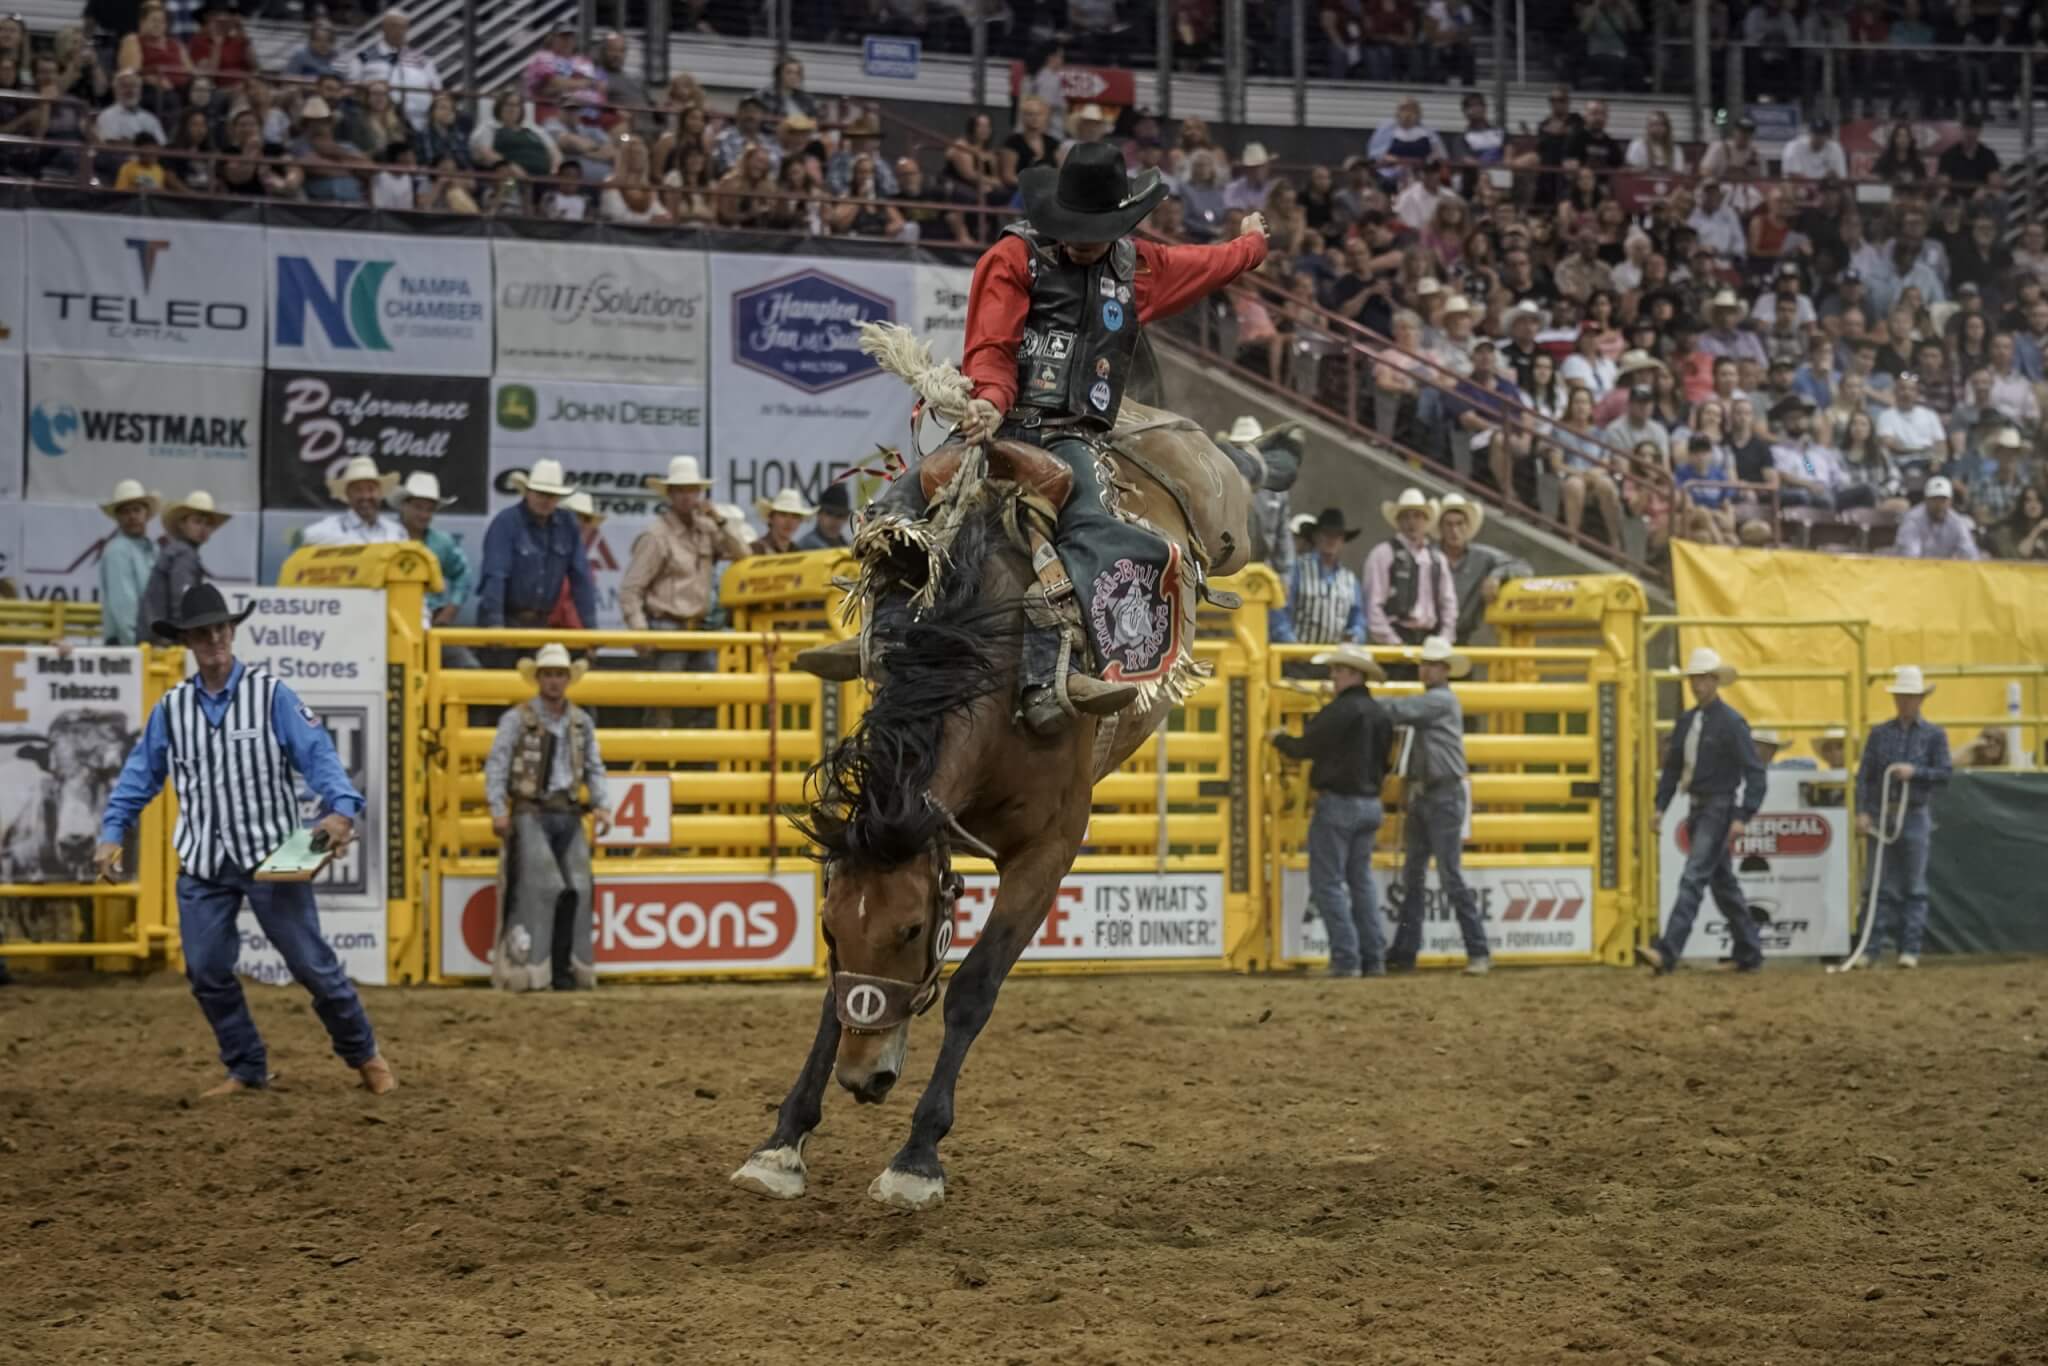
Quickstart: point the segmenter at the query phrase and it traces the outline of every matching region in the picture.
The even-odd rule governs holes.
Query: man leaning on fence
[[[654,521],[635,541],[620,586],[619,603],[622,616],[630,629],[675,632],[704,630],[712,606],[717,560],[738,560],[751,552],[743,518],[725,516],[707,500],[711,481],[701,473],[696,457],[680,456],[673,459],[665,476],[648,476],[645,485],[666,499]],[[717,668],[714,650],[649,650],[657,670],[664,672],[709,672]],[[709,726],[713,713],[696,707],[684,710],[684,724]],[[670,709],[658,708],[650,713],[649,724],[662,727],[672,724]]]
[[[477,595],[477,622],[480,628],[509,627],[535,629],[547,627],[565,586],[581,624],[597,622],[594,586],[584,545],[575,516],[559,504],[572,491],[559,461],[540,459],[526,473],[514,472],[509,481],[521,495],[521,502],[496,514],[486,530]],[[516,657],[517,650],[491,649],[479,652],[488,667],[507,668]]]
[[[157,494],[145,491],[137,480],[125,479],[118,481],[109,500],[100,507],[117,525],[118,533],[108,537],[103,546],[98,570],[103,643],[110,646],[134,646],[140,643],[136,617],[159,552],[147,533],[149,522],[156,517],[162,500]]]
[[[1865,950],[1850,966],[1878,967],[1888,930],[1897,941],[1899,968],[1917,968],[1929,914],[1927,868],[1933,824],[1931,802],[1935,789],[1947,783],[1953,770],[1945,729],[1922,718],[1923,700],[1934,692],[1917,665],[1898,666],[1886,690],[1894,699],[1896,717],[1874,727],[1863,750],[1857,774],[1857,831],[1872,840],[1865,868],[1874,868],[1878,859],[1879,820],[1885,816],[1885,792],[1890,788],[1892,813],[1904,802],[1903,817],[1893,814],[1889,828],[1900,832],[1884,848],[1875,917]]]
[[[595,985],[591,859],[583,825],[585,811],[592,812],[599,836],[609,828],[606,776],[591,715],[566,699],[569,687],[589,667],[555,642],[517,664],[521,677],[536,688],[536,695],[501,716],[485,768],[485,791],[494,831],[501,840],[499,887],[500,918],[491,961],[492,984],[508,991],[585,989]]]
[[[1412,728],[1404,779],[1405,853],[1399,926],[1387,960],[1390,970],[1413,970],[1421,946],[1424,905],[1424,880],[1432,857],[1436,861],[1442,894],[1454,911],[1467,957],[1466,975],[1483,976],[1490,968],[1490,951],[1474,893],[1462,876],[1462,852],[1469,801],[1461,703],[1448,684],[1471,673],[1470,659],[1452,649],[1445,636],[1430,636],[1412,656],[1424,689],[1420,695],[1385,701],[1382,708],[1392,724]]]

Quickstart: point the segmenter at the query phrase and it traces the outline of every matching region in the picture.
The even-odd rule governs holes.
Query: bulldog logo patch
[[[1091,636],[1104,665],[1102,676],[1110,681],[1143,682],[1163,676],[1174,661],[1179,649],[1179,623],[1177,610],[1179,549],[1171,546],[1165,567],[1121,558],[1094,579],[1088,613]]]

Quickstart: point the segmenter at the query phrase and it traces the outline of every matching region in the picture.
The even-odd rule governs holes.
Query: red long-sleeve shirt
[[[1006,414],[1015,402],[1018,386],[1017,355],[1030,302],[1029,247],[1021,237],[1004,236],[978,260],[970,288],[963,371],[974,383],[974,397],[990,401]],[[1251,233],[1217,245],[1167,245],[1139,239],[1132,291],[1140,325],[1176,313],[1266,260],[1267,240],[1263,233]]]

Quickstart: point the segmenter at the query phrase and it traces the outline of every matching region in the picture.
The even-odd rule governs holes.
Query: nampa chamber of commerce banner
[[[1475,897],[1491,952],[1507,959],[1589,959],[1593,955],[1594,871],[1591,867],[1479,866],[1466,862],[1461,870]],[[1308,919],[1309,885],[1306,868],[1287,868],[1282,872],[1282,955],[1286,958],[1327,958],[1329,941],[1321,918]],[[1422,956],[1461,958],[1465,952],[1457,920],[1432,862],[1424,884]],[[1374,871],[1385,943],[1390,945],[1399,920],[1399,900],[1403,892],[1398,863],[1389,855],[1386,865],[1376,858]]]
[[[263,275],[250,268],[263,251],[265,229],[252,226],[78,213],[28,213],[27,306],[30,351],[34,354],[256,367],[265,364]]]
[[[496,374],[503,377],[578,379],[701,387],[705,377],[707,344],[706,256],[698,252],[499,239],[492,244],[496,295]]]
[[[143,727],[141,652],[131,649],[0,648],[0,730],[8,739],[0,749],[0,827],[7,835],[0,847],[0,882],[90,884],[96,879],[91,855],[108,795]],[[126,868],[133,869],[134,840],[132,831]]]
[[[422,375],[315,373],[273,370],[266,375],[264,504],[265,508],[333,511],[340,506],[328,485],[354,456],[369,456],[381,470],[405,476],[420,470],[438,475],[444,497],[453,497],[452,513],[478,515],[486,512],[489,447],[489,382],[481,378]]]
[[[36,356],[29,363],[33,403],[28,416],[27,497],[38,501],[101,504],[121,478],[137,479],[147,488],[174,498],[197,488],[210,492],[219,507],[234,511],[254,510],[260,503],[259,459],[264,373],[259,369],[89,360]]]
[[[270,286],[269,359],[274,367],[329,371],[488,376],[493,364],[493,294],[490,244],[484,240],[335,233],[271,228],[267,232]]]

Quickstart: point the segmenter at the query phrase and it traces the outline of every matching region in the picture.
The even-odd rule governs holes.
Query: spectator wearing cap
[[[1880,442],[1891,455],[1903,464],[1914,462],[1938,464],[1948,456],[1948,439],[1945,426],[1937,413],[1920,401],[1917,374],[1906,372],[1898,375],[1894,381],[1891,406],[1879,413],[1877,429]]]
[[[364,86],[380,81],[385,83],[399,102],[409,124],[416,129],[425,126],[434,95],[443,88],[443,80],[432,57],[423,50],[407,43],[410,21],[404,12],[395,8],[386,11],[380,19],[379,37],[358,52],[349,68],[353,84]]]
[[[1435,220],[1439,207],[1447,203],[1463,204],[1462,199],[1445,182],[1445,166],[1442,158],[1433,156],[1423,162],[1415,177],[1395,198],[1393,208],[1395,215],[1413,231],[1420,233],[1429,228]]]
[[[767,161],[766,172],[771,175],[780,167],[781,149],[776,140],[765,133],[763,126],[765,105],[757,96],[747,96],[740,101],[733,121],[720,130],[712,145],[713,167],[721,177],[737,168],[748,146],[760,147]]]
[[[1741,216],[1729,201],[1719,181],[1710,179],[1701,183],[1698,203],[1685,222],[1696,235],[1698,243],[1716,256],[1738,264],[1747,257],[1748,237]]]
[[[1653,414],[1654,389],[1650,384],[1638,383],[1628,390],[1626,412],[1601,431],[1601,439],[1609,445],[1633,452],[1645,444],[1655,448],[1661,465],[1668,469],[1671,462],[1671,436],[1669,430]]]
[[[1971,560],[1982,558],[1975,541],[1973,520],[1952,508],[1954,488],[1950,479],[1942,475],[1927,479],[1921,503],[1911,509],[1901,521],[1896,534],[1895,553],[1904,558]]]
[[[139,634],[137,614],[158,557],[158,547],[147,535],[148,523],[156,517],[162,502],[160,495],[146,491],[137,480],[125,479],[118,481],[109,500],[101,504],[102,511],[116,523],[117,532],[103,543],[98,571],[103,644],[133,647],[149,637]]]
[[[1844,315],[1853,309],[1860,313],[1868,307],[1861,276],[1855,268],[1842,270],[1835,278],[1833,288],[1823,297],[1818,310],[1821,322],[1839,324]]]
[[[1509,378],[1498,373],[1495,343],[1481,340],[1472,347],[1470,373],[1436,403],[1437,420],[1444,421],[1469,434],[1470,448],[1476,460],[1486,461],[1504,498],[1516,497],[1513,471],[1516,463],[1527,459],[1530,451],[1528,433],[1517,425],[1525,395]]]
[[[1771,290],[1759,296],[1749,311],[1751,319],[1759,323],[1773,323],[1778,317],[1778,303],[1789,299],[1795,306],[1794,322],[1801,329],[1817,324],[1818,314],[1812,300],[1802,291],[1802,271],[1799,263],[1787,260],[1780,263],[1773,272]]]
[[[493,516],[486,530],[477,593],[477,622],[480,627],[536,629],[547,626],[565,590],[581,623],[597,623],[595,591],[586,552],[573,514],[560,501],[573,491],[558,460],[536,460],[529,472],[514,471],[508,479],[521,501]],[[486,660],[503,659],[491,667],[508,667],[519,653],[515,650],[491,650]]]
[[[1973,520],[1984,527],[2005,520],[2016,506],[2023,490],[2036,484],[2040,466],[2028,451],[2027,443],[2015,428],[1999,423],[1978,435],[1979,448],[1951,463],[1952,482],[1961,483]]]
[[[1772,462],[1778,476],[1781,504],[1831,509],[1838,506],[1838,500],[1849,480],[1837,451],[1813,439],[1809,429],[1814,407],[1801,394],[1793,393],[1778,399],[1768,412],[1772,423],[1783,433],[1784,439],[1772,446]]]
[[[1568,385],[1576,385],[1587,389],[1593,396],[1596,403],[1614,388],[1619,378],[1618,363],[1602,353],[1606,329],[1598,321],[1588,320],[1580,324],[1575,340],[1573,353],[1565,359],[1559,369],[1560,378]]]
[[[1312,664],[1329,667],[1333,700],[1308,719],[1299,738],[1277,728],[1269,737],[1275,749],[1290,759],[1312,759],[1308,782],[1317,795],[1308,832],[1311,901],[1326,927],[1330,948],[1329,975],[1334,977],[1383,976],[1385,972],[1384,938],[1372,869],[1373,845],[1384,815],[1381,799],[1393,729],[1367,685],[1387,680],[1384,668],[1362,647],[1349,645],[1312,656]]]
[[[1746,311],[1740,299],[1732,290],[1722,289],[1713,296],[1709,305],[1710,327],[1699,339],[1699,348],[1711,356],[1733,360],[1752,359],[1760,366],[1766,365],[1768,359],[1761,343],[1754,334],[1743,329],[1740,324]]]
[[[1453,644],[1470,644],[1484,625],[1484,613],[1507,583],[1534,573],[1527,560],[1476,541],[1485,520],[1485,506],[1452,491],[1439,500],[1436,529],[1441,551],[1450,568],[1457,613]]]
[[[1597,231],[1588,226],[1572,235],[1566,252],[1553,271],[1553,280],[1558,294],[1584,307],[1595,293],[1614,291],[1612,270],[1598,255],[1600,244]]]
[[[1398,499],[1381,503],[1383,516],[1395,533],[1369,551],[1364,564],[1364,596],[1368,642],[1388,645],[1417,644],[1431,635],[1454,632],[1459,616],[1453,572],[1442,550],[1430,542],[1440,507],[1416,488],[1404,489]]]
[[[1725,487],[1731,473],[1713,439],[1702,431],[1689,435],[1682,457],[1675,462],[1673,480],[1677,506],[1676,529],[1683,537],[1711,544],[1728,545],[1736,542],[1735,491]]]
[[[1368,142],[1366,156],[1387,176],[1405,166],[1420,166],[1432,159],[1448,161],[1447,149],[1440,135],[1422,122],[1419,100],[1411,96],[1402,98],[1397,105],[1394,121],[1377,126]]]
[[[796,550],[807,551],[845,548],[851,545],[851,524],[852,508],[850,490],[844,482],[835,482],[825,486],[820,496],[813,525],[796,540]]]
[[[840,148],[833,153],[826,167],[825,180],[833,194],[843,197],[849,193],[852,184],[854,164],[857,158],[864,155],[871,158],[875,168],[876,186],[883,197],[894,198],[900,193],[900,182],[892,164],[881,154],[882,126],[879,117],[871,111],[863,111],[845,127]]]
[[[1968,193],[1982,189],[2001,194],[2004,186],[2000,159],[1995,151],[1983,143],[1981,133],[1983,122],[1982,116],[1973,111],[1965,114],[1961,121],[1957,140],[1943,151],[1937,162],[1937,174],[1947,185]]]
[[[198,553],[216,531],[232,516],[217,509],[211,493],[197,490],[163,508],[160,523],[165,535],[136,609],[132,635],[138,641],[155,641],[155,623],[174,619],[188,591],[211,578]]]
[[[1254,141],[1246,144],[1238,160],[1241,174],[1225,186],[1222,199],[1225,209],[1238,209],[1248,214],[1263,210],[1272,185],[1272,175],[1269,169],[1271,157],[1262,143]]]
[[[1339,561],[1345,544],[1360,535],[1359,529],[1347,526],[1341,509],[1325,508],[1315,519],[1310,535],[1312,552],[1297,559],[1288,580],[1286,602],[1270,614],[1269,637],[1278,644],[1360,644],[1366,640],[1366,617],[1359,577]]]
[[[1784,178],[1796,180],[1845,180],[1849,176],[1846,158],[1842,145],[1832,137],[1832,123],[1823,116],[1809,122],[1804,134],[1791,138],[1785,145],[1779,162]]]
[[[1900,665],[1886,690],[1894,699],[1895,717],[1872,728],[1857,769],[1857,831],[1870,840],[1865,865],[1874,869],[1879,862],[1876,821],[1883,812],[1886,789],[1896,782],[1904,787],[1905,810],[1899,836],[1884,849],[1875,909],[1876,923],[1869,928],[1864,952],[1851,966],[1877,967],[1889,930],[1896,938],[1900,968],[1917,968],[1928,915],[1927,867],[1933,824],[1931,804],[1936,789],[1946,785],[1953,773],[1946,731],[1923,717],[1924,699],[1935,691],[1918,665]]]
[[[400,484],[398,473],[379,471],[371,456],[351,457],[340,474],[328,481],[329,495],[346,506],[344,510],[308,525],[300,536],[302,545],[317,546],[398,543],[411,539],[395,517],[385,517],[387,499]]]

